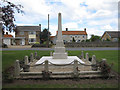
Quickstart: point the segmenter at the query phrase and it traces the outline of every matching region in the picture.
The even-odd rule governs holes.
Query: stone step
[[[51,74],[50,79],[72,79],[74,78],[70,75],[52,75]],[[43,79],[42,75],[36,75],[32,76],[22,76],[16,78],[18,79]],[[102,78],[103,76],[99,74],[97,75],[98,74],[94,75],[79,75],[78,79],[87,78]],[[114,77],[114,75],[110,75],[110,77]]]
[[[79,75],[85,75],[88,74],[86,75],[91,74],[100,74],[100,71],[81,71],[80,70]],[[25,75],[42,75],[42,72],[22,72],[19,74],[24,76]],[[52,75],[70,75],[74,72],[52,72]]]

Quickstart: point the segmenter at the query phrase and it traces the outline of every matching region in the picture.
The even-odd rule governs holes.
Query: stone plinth
[[[64,65],[73,64],[74,62],[74,60],[76,60],[81,63],[84,64],[85,64],[83,61],[76,56],[67,56],[67,59],[61,59],[63,60],[59,59],[53,59],[52,56],[43,56],[42,58],[35,63],[35,65],[37,65],[41,64],[47,60],[48,60],[49,64],[52,64],[50,63],[57,65]]]

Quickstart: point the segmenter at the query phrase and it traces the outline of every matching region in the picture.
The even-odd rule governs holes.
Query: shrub
[[[34,44],[33,43],[32,48],[35,47],[46,47],[46,45],[44,44]]]
[[[35,44],[40,44],[40,42],[35,42]]]
[[[47,44],[33,44],[31,48],[36,47],[47,47]],[[49,44],[49,47],[53,46],[51,45],[53,44]]]
[[[99,65],[101,73],[102,74],[104,78],[108,78],[111,72],[111,68],[113,64],[111,64],[111,66],[106,63],[106,61],[101,61]]]

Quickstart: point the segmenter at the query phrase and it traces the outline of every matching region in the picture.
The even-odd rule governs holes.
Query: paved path
[[[85,47],[87,48],[83,47],[79,47],[81,48],[66,48],[66,50],[69,50],[67,51],[71,50],[75,51],[73,50],[86,50],[84,51],[91,50],[120,50],[120,48],[116,47],[94,47],[96,48],[92,47]],[[2,48],[4,49],[0,49],[0,51],[7,51],[20,50],[44,50],[42,51],[54,50],[54,48]]]

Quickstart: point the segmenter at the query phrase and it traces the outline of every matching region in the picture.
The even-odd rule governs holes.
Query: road
[[[75,50],[85,50],[83,51],[92,50],[120,50],[120,48],[116,47],[81,47],[79,48],[66,48],[66,50],[70,51],[70,50],[74,51]],[[21,50],[44,50],[42,51],[54,50],[54,48],[2,48],[4,49],[0,49],[0,51],[8,51]]]

